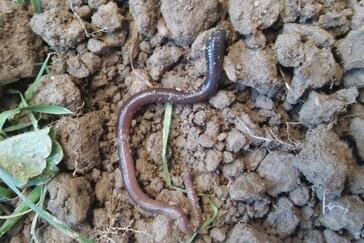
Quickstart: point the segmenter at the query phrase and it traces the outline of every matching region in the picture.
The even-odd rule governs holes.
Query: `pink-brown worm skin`
[[[184,173],[183,178],[184,183],[186,191],[187,196],[190,202],[192,208],[193,214],[197,222],[196,221],[198,227],[202,222],[203,219],[202,214],[201,207],[200,207],[198,198],[193,180],[192,172],[188,171]]]
[[[180,207],[174,206],[162,201],[154,200],[141,189],[138,183],[133,158],[129,141],[130,139],[130,130],[134,114],[143,106],[148,104],[157,103],[190,104],[200,103],[212,96],[217,92],[222,71],[223,65],[223,60],[225,49],[225,33],[222,31],[215,31],[209,37],[205,54],[207,65],[207,74],[204,82],[196,92],[185,92],[172,89],[160,88],[155,88],[142,91],[133,95],[123,103],[119,111],[117,129],[117,145],[121,171],[123,178],[125,188],[133,202],[138,206],[148,212],[155,214],[163,214],[175,219],[179,228],[183,233],[188,234],[192,233],[192,229],[189,225],[187,216]]]

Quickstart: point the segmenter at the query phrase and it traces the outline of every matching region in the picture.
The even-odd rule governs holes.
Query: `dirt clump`
[[[248,48],[244,42],[241,40],[234,44],[229,48],[229,52],[224,61],[224,69],[229,79],[234,82],[240,82],[244,85],[246,85],[255,89],[261,94],[269,96],[273,96],[283,84],[281,82],[278,77],[276,65],[277,65],[277,61],[273,51],[268,46],[264,49],[253,50]]]
[[[32,100],[31,98],[30,104],[37,105],[44,104],[48,104],[64,106],[72,111],[76,111],[80,107],[82,106],[82,100],[81,96],[80,91],[76,86],[73,79],[70,75],[66,74],[48,74],[41,77],[39,84],[35,87]]]
[[[344,111],[349,104],[354,103],[356,98],[359,94],[357,88],[341,89],[335,93],[330,95],[320,94],[314,91],[311,91],[308,98],[304,104],[299,112],[299,116],[298,120],[308,127],[315,126],[324,123],[333,122],[337,117],[338,113]]]
[[[68,57],[66,61],[67,65],[67,72],[73,76],[79,79],[85,78],[91,75],[97,71],[100,65],[100,58],[96,55],[91,52],[86,52],[79,55],[71,55]]]
[[[29,26],[30,17],[27,12],[21,9],[17,9],[12,5],[14,4],[0,3],[5,5],[3,9],[0,5],[0,53],[1,57],[0,64],[0,86],[17,81],[21,78],[29,78],[34,76],[37,68],[35,64],[38,60],[38,55],[37,53],[40,46],[40,41],[32,31]],[[6,6],[9,8],[7,12]]]
[[[269,27],[278,19],[280,8],[278,1],[258,1],[254,2],[247,0],[234,0],[229,2],[229,13],[231,21],[236,31],[245,36],[254,35],[259,30],[267,29]]]
[[[79,173],[84,173],[90,170],[100,163],[100,146],[99,139],[103,131],[100,123],[102,119],[99,112],[91,112],[79,118],[62,118],[55,124],[55,128],[58,140],[61,144],[64,150],[64,162],[69,170],[73,170]]]
[[[263,160],[260,164],[257,170],[260,176],[264,178],[269,181],[269,185],[268,194],[275,197],[279,194],[283,192],[289,192],[295,188],[297,183],[297,179],[299,175],[297,169],[293,166],[292,162],[294,159],[294,155],[289,153],[280,152],[276,151],[278,152],[273,152],[268,154]]]
[[[30,25],[34,33],[40,36],[49,46],[57,51],[66,51],[70,49],[74,48],[84,39],[86,35],[82,25],[78,19],[65,9],[52,8],[52,9],[44,12],[40,14],[33,16],[30,22]]]
[[[332,230],[337,231],[341,229],[345,229],[349,231],[352,236],[356,239],[360,239],[361,232],[364,222],[364,202],[359,197],[355,196],[346,196],[339,199],[328,202],[325,209],[325,213],[321,214],[319,219],[321,223],[327,227]]]
[[[263,179],[258,175],[255,173],[247,173],[236,179],[235,180],[229,187],[229,193],[232,200],[238,200],[252,202],[259,199],[263,198],[266,191],[267,190],[268,182]]]
[[[150,36],[154,34],[156,30],[158,18],[159,10],[158,5],[158,1],[154,0],[146,0],[148,1],[140,0],[131,0],[133,1],[129,1],[129,4],[130,12],[133,16],[135,20],[138,32],[144,35]]]
[[[300,219],[299,211],[288,198],[283,197],[279,198],[277,203],[273,209],[269,214],[267,218],[265,223],[272,227],[272,233],[277,234],[283,238],[291,234],[296,228],[299,225]]]
[[[120,14],[119,9],[116,3],[114,2],[110,2],[106,4],[99,6],[97,12],[95,12],[92,16],[92,24],[93,24],[101,29],[106,32],[113,32],[118,29],[122,27],[122,25],[124,17]]]
[[[364,123],[364,119],[363,119],[359,117],[355,117],[357,118],[353,118],[350,122],[350,133],[354,139],[355,141],[356,147],[358,151],[360,158],[364,160],[364,136],[363,138],[364,132],[364,127],[363,129]]]
[[[148,59],[146,63],[149,73],[152,78],[152,79],[157,80],[174,64],[178,61],[183,54],[183,49],[175,46],[164,46],[159,48],[159,47],[155,49],[153,53]]]
[[[347,71],[353,69],[364,68],[364,61],[362,57],[363,57],[364,53],[364,26],[360,28],[359,29],[350,31],[348,34],[343,40],[339,42],[338,47],[338,53],[339,55],[342,60],[342,64],[345,71]]]
[[[218,10],[219,5],[217,0],[205,1],[192,0],[184,1],[180,1],[162,0],[160,10],[163,17],[165,21],[166,25],[170,32],[172,37],[176,43],[183,45],[187,45],[191,44],[195,37],[202,31],[208,29],[217,21],[219,17]]]
[[[237,223],[231,231],[229,237],[226,242],[230,243],[247,242],[270,242],[274,243],[280,241],[276,237],[269,235],[259,230],[255,227],[254,226],[242,223]]]
[[[58,218],[63,221],[72,226],[74,226],[84,222],[87,217],[88,212],[93,202],[94,198],[94,193],[89,182],[83,177],[77,177],[73,178],[70,174],[61,173],[54,178],[47,186],[47,191],[48,189],[50,195],[50,199],[47,205],[47,209]]]
[[[344,183],[352,165],[352,157],[351,152],[346,144],[344,144],[334,132],[323,125],[321,125],[316,128],[308,131],[305,138],[305,142],[302,149],[299,154],[295,157],[293,162],[296,167],[303,173],[307,180],[313,184],[315,193],[321,201],[325,195],[325,199],[331,199],[340,196],[344,188]]]

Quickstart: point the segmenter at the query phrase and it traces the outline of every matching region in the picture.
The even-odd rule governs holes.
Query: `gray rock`
[[[345,71],[352,69],[364,68],[364,57],[363,59],[364,53],[364,26],[360,28],[359,29],[350,31],[347,35],[339,44],[337,49],[339,55],[342,60],[342,64],[344,68]]]
[[[349,169],[352,164],[352,158],[351,151],[346,144],[340,141],[339,137],[332,131],[327,129],[324,125],[317,126],[317,128],[310,130],[306,133],[305,142],[300,153],[295,158],[293,162],[296,167],[303,173],[307,180],[313,184],[315,192],[319,199],[322,199],[325,193],[326,199],[331,199],[340,196],[343,189],[346,177],[349,172]]]
[[[283,192],[288,192],[292,190],[296,187],[297,181],[299,174],[298,170],[294,167],[292,162],[295,156],[292,154],[278,151],[274,151],[269,153],[260,164],[257,171],[261,177],[265,178],[269,183],[268,194],[275,197],[279,194]]]
[[[355,239],[359,239],[364,222],[364,201],[357,196],[346,196],[334,201],[326,202],[325,211],[321,213],[319,219],[322,224],[328,228],[335,231],[345,229],[349,231]]]

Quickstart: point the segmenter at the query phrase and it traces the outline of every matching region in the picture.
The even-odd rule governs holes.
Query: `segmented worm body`
[[[203,219],[202,215],[201,206],[200,208],[198,197],[196,192],[195,187],[193,180],[192,173],[188,171],[184,173],[183,179],[186,191],[187,196],[190,202],[194,217],[195,217],[197,225],[198,226],[201,224]]]
[[[140,187],[137,180],[131,149],[129,142],[130,138],[130,129],[134,115],[142,106],[153,103],[193,104],[201,102],[207,99],[216,93],[218,89],[219,80],[222,72],[223,60],[225,49],[225,35],[223,31],[215,31],[210,36],[208,40],[205,55],[207,63],[207,74],[204,82],[196,92],[185,92],[171,89],[161,88],[155,88],[142,91],[135,94],[128,99],[122,106],[119,111],[117,128],[118,152],[120,163],[120,168],[123,176],[124,186],[130,197],[136,205],[149,212],[157,214],[161,213],[175,219],[181,231],[187,234],[192,232],[188,222],[188,218],[181,208],[169,204],[164,202],[155,200],[148,196]]]

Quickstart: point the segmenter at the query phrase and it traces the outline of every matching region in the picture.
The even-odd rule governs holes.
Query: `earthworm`
[[[207,74],[204,82],[196,92],[185,92],[172,89],[160,88],[154,88],[141,91],[129,97],[121,107],[119,111],[117,128],[118,154],[120,163],[120,167],[122,174],[125,188],[133,202],[146,211],[155,214],[160,213],[175,219],[179,228],[184,233],[189,235],[192,231],[188,222],[188,218],[181,208],[161,201],[155,200],[148,196],[140,187],[137,180],[131,148],[129,143],[130,137],[130,129],[134,115],[142,106],[153,103],[193,104],[201,102],[212,96],[217,92],[220,78],[222,72],[223,60],[225,49],[225,33],[222,31],[215,31],[209,37],[205,52],[205,56],[207,63]]]
[[[195,188],[192,175],[190,171],[188,171],[184,173],[183,179],[186,190],[187,196],[191,204],[194,216],[196,218],[197,224],[198,225],[200,225],[202,223],[203,217],[202,219],[202,214]]]

